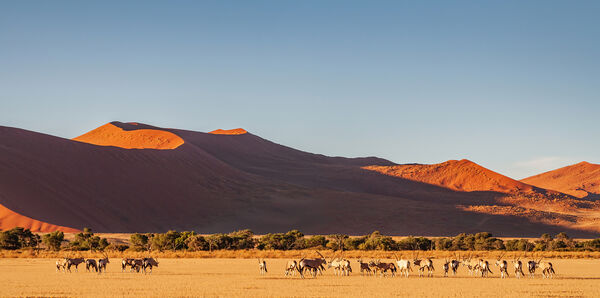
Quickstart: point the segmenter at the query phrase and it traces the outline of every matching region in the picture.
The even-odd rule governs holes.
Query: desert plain
[[[600,280],[600,259],[552,259],[557,275],[552,279],[544,279],[538,270],[535,278],[525,277],[517,280],[509,270],[510,278],[500,280],[497,267],[492,266],[493,276],[486,278],[469,276],[466,268],[460,267],[457,276],[444,277],[441,268],[442,259],[433,259],[437,269],[433,278],[419,277],[414,270],[409,277],[361,276],[355,259],[351,259],[354,273],[346,277],[335,276],[330,268],[323,276],[302,278],[298,276],[284,276],[284,269],[287,259],[266,259],[268,273],[260,276],[256,259],[209,258],[195,259],[159,259],[161,265],[150,274],[121,272],[120,259],[112,258],[106,273],[86,272],[85,267],[81,265],[78,272],[67,273],[55,272],[55,258],[2,258],[0,262],[0,296],[5,297],[73,297],[78,296],[161,297],[169,296],[188,297],[348,297],[368,296],[387,297],[393,296],[412,297],[494,297],[501,296],[524,297],[600,297],[600,289],[597,285]]]

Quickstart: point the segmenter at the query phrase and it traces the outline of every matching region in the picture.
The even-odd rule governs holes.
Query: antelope
[[[86,271],[89,272],[92,270],[90,269],[96,270],[94,271],[98,272],[98,268],[97,263],[95,259],[86,259],[85,261]]]
[[[488,273],[492,273],[491,268],[490,270],[489,262],[486,260],[480,259],[479,262],[479,270],[481,270],[481,276],[483,277],[487,277],[488,275]]]
[[[541,257],[538,261],[532,260],[528,261],[528,266],[529,276],[530,278],[534,278],[535,276],[535,272],[541,261]]]
[[[304,277],[304,270],[307,269],[312,271],[313,278],[316,278],[317,270],[326,269],[322,266],[328,263],[327,262],[325,258],[320,252],[316,251],[321,257],[322,258],[316,259],[308,259],[302,258],[299,262],[297,268],[297,269],[303,279]]]
[[[511,260],[514,268],[515,275],[518,279],[522,276],[524,276],[522,264],[522,262],[519,256],[519,258]]]
[[[342,262],[342,269],[343,275],[349,276],[352,271],[351,262],[349,260],[345,259],[343,259]]]
[[[68,271],[71,272],[70,268],[72,267],[70,266],[75,266],[75,271],[78,272],[78,265],[86,261],[85,260],[84,258],[67,258],[66,266]]]
[[[65,269],[68,259],[69,258],[63,258],[65,259],[60,259],[56,261],[56,272],[60,272],[61,270],[62,269],[65,273],[66,271],[66,269]]]
[[[158,267],[159,263],[158,261],[151,257],[142,259],[143,261],[143,269],[144,273],[146,273],[146,269],[149,268],[150,268],[150,275],[152,272],[153,266],[154,266]],[[266,271],[266,266],[265,268],[265,273]]]
[[[341,277],[342,273],[342,260],[338,260],[337,258],[329,261],[327,268],[334,268],[334,275],[338,276],[338,272]]]
[[[130,266],[130,272],[133,271],[134,267],[133,261],[135,260],[131,258],[123,258],[121,264],[122,268],[122,272],[124,272],[127,266]]]
[[[287,262],[287,263],[285,271],[285,276],[291,275],[295,276],[297,267],[298,264],[296,260],[291,260]]]
[[[543,277],[546,278],[553,278],[555,272],[553,268],[553,266],[551,262],[540,262],[539,265],[541,265]]]
[[[105,257],[98,260],[98,267],[99,273],[101,273],[103,269],[105,273],[107,269],[107,264],[110,263],[108,256],[106,253],[103,253],[104,256]]]
[[[379,271],[381,272],[381,276],[387,276],[387,273],[388,269],[391,273],[391,276],[394,277],[397,270],[395,265],[393,264],[395,263],[387,263],[383,262],[383,263],[378,260],[375,262],[370,262],[370,266],[375,268],[375,276],[378,270]]]
[[[366,275],[370,275],[372,272],[371,268],[369,267],[369,263],[364,263],[360,257],[357,261],[359,263],[360,267],[361,276],[362,274],[363,276],[365,271],[368,274]]]
[[[426,271],[427,269],[427,276],[432,278],[434,270],[433,263],[433,262],[430,257],[427,257],[423,259],[418,259],[418,251],[417,254],[413,262],[414,265],[419,267],[419,275],[420,277],[424,276],[425,269]]]
[[[449,260],[445,258],[445,260],[443,264],[444,276],[444,277],[448,277],[448,273],[450,265],[450,261]]]
[[[460,257],[460,253],[457,257],[455,253],[455,259],[451,260],[450,263],[450,268],[452,271],[453,276],[455,276],[457,273],[459,266],[461,262],[460,260],[459,262]]]
[[[400,277],[401,276],[409,277],[409,271],[412,271],[411,264],[410,260],[406,260],[402,259],[402,254],[399,259],[394,252],[394,256],[396,259],[397,269],[400,273]]]
[[[263,275],[267,273],[267,269],[266,262],[263,258],[262,262],[260,258],[258,260],[259,267],[259,271],[261,275]]]
[[[144,268],[144,259],[132,259],[131,264],[131,271],[135,270],[138,274],[142,268],[143,270]]]
[[[463,259],[462,263],[466,266],[471,276],[475,273],[479,271],[479,264],[472,259],[472,253],[471,255],[470,253],[468,258],[463,258]]]
[[[501,278],[504,278],[509,277],[508,272],[508,264],[506,260],[502,260],[502,256],[503,257],[505,253],[502,253],[497,259],[495,263],[495,266],[498,266],[500,271]]]

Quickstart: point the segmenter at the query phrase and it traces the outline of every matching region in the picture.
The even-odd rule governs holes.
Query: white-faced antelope
[[[452,271],[453,276],[455,276],[457,273],[460,263],[461,265],[460,257],[460,253],[457,257],[455,253],[455,259],[451,260],[449,266],[450,264],[450,268]]]
[[[518,279],[524,276],[523,269],[523,265],[521,260],[519,259],[521,258],[520,255],[517,259],[513,259],[512,262],[514,269],[515,275]]]
[[[483,277],[487,277],[489,272],[493,274],[490,268],[489,263],[487,260],[480,259],[479,262],[479,269],[481,272],[481,276]]]
[[[349,276],[351,272],[352,274],[352,270],[351,263],[349,260],[345,259],[342,260],[342,265],[341,267],[343,275],[348,276]]]
[[[551,262],[541,262],[541,260],[538,264],[542,270],[542,274],[544,278],[553,278],[555,273],[553,266]]]
[[[285,276],[291,275],[295,276],[296,274],[297,266],[298,262],[295,260],[291,260],[287,262],[285,270]]]
[[[259,271],[262,276],[268,272],[267,269],[266,261],[263,259],[262,258],[262,262],[260,258],[258,260]]]
[[[499,267],[500,273],[501,278],[505,278],[509,277],[508,270],[508,264],[506,260],[502,260],[502,256],[503,257],[505,253],[502,253],[497,259],[495,263],[495,266]]]
[[[64,258],[56,261],[56,272],[60,272],[62,268],[63,273],[64,272],[66,272],[66,266],[68,258]]]
[[[400,258],[398,258],[394,252],[394,256],[396,259],[397,270],[399,271],[400,276],[410,277],[409,276],[410,271],[412,271],[411,265],[411,261],[407,259],[403,259],[401,254]]]

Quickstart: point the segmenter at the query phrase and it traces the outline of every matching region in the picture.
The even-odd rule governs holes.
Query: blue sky
[[[599,113],[600,109],[600,2],[592,1],[0,1],[0,124],[71,138],[112,120],[142,122],[154,125],[202,131],[241,127],[272,141],[311,152],[343,156],[378,156],[400,163],[434,163],[465,157],[516,179],[583,160],[600,163]]]

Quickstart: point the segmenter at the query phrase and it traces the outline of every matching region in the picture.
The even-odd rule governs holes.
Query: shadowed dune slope
[[[367,166],[395,166],[392,162],[375,157],[355,158],[332,157],[300,151],[266,140],[250,133],[236,135],[203,133],[183,130],[159,128],[141,124],[113,122],[112,125],[128,133],[144,130],[158,130],[175,135],[185,141],[173,150],[137,149],[119,149],[120,136],[114,142],[99,146],[9,127],[0,127],[0,204],[19,214],[55,225],[76,228],[90,227],[98,232],[163,232],[170,229],[193,230],[203,233],[227,232],[247,228],[259,233],[277,232],[298,229],[310,234],[346,233],[363,234],[378,230],[386,234],[403,235],[449,235],[465,232],[489,231],[497,235],[514,236],[539,236],[540,231],[551,233],[565,231],[574,236],[585,237],[598,235],[596,231],[574,229],[517,215],[488,214],[467,206],[502,205],[506,194],[498,191],[480,191],[466,192],[363,169]]]
[[[572,195],[581,198],[585,198],[596,199],[600,198],[600,165],[586,162],[575,164],[523,179],[520,181],[539,187],[554,190]]]
[[[364,168],[366,169],[379,172],[383,174],[446,187],[458,191],[492,191],[505,193],[520,192],[528,192],[534,190],[532,186],[510,178],[485,168],[469,160],[464,159],[462,160],[452,160],[437,164],[412,164],[388,166],[369,166]]]

